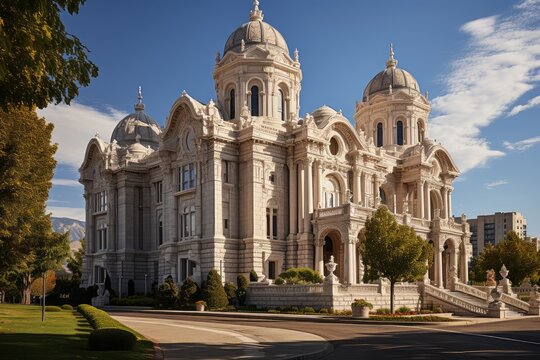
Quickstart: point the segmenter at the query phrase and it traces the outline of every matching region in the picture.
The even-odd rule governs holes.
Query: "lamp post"
[[[45,274],[47,273],[43,272],[42,275],[42,317],[41,321],[44,322],[45,314]]]

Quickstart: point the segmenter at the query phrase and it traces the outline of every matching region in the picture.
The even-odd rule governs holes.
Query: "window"
[[[276,262],[274,261],[269,261],[268,264],[268,278],[273,280],[274,279],[276,278]]]
[[[107,192],[105,191],[100,191],[102,192],[95,193],[94,196],[94,212],[100,212],[107,211],[107,203],[108,205]]]
[[[191,205],[193,206],[188,206],[184,207],[181,216],[181,238],[186,239],[193,237],[195,234],[195,225],[196,227],[195,218],[195,206]]]
[[[105,282],[106,276],[106,270],[104,267],[96,265],[94,268],[94,283],[97,284],[102,284]]]
[[[193,163],[189,164],[179,167],[178,180],[179,180],[178,187],[178,191],[182,191],[195,188],[196,180],[196,165]]]
[[[163,199],[163,185],[162,181],[159,181],[154,183],[155,192],[156,196],[156,203],[162,203]]]
[[[397,124],[397,143],[398,145],[402,145],[404,144],[403,127],[403,123],[402,121],[398,121]]]
[[[179,278],[180,282],[183,282],[187,278],[193,276],[196,267],[196,263],[186,258],[181,258],[179,262]]]
[[[383,145],[383,125],[382,123],[378,123],[377,126],[377,147],[382,147]]]
[[[418,138],[419,142],[422,142],[424,140],[424,136],[425,132],[423,124],[421,121],[419,121],[417,122],[418,134]]]
[[[223,226],[225,230],[228,230],[228,219],[224,219],[224,221]]]
[[[259,116],[259,88],[256,86],[252,86],[251,89],[251,116]]]
[[[386,194],[382,187],[380,188],[379,189],[379,196],[381,200],[381,203],[387,205],[388,205],[387,202]]]
[[[235,117],[235,90],[233,89],[230,90],[229,99],[229,113],[230,119],[234,119]]]
[[[283,92],[280,88],[278,91],[278,116],[283,122],[285,119],[285,100]]]
[[[269,176],[269,180],[271,184],[275,184],[275,173],[273,172],[271,172]]]
[[[339,206],[340,203],[339,198],[340,194],[339,193],[339,186],[335,180],[329,177],[327,177],[324,184],[324,199],[326,208],[335,207]]]
[[[336,155],[338,154],[339,150],[339,144],[336,138],[334,137],[332,137],[330,141],[330,144],[329,149],[331,154],[335,156]]]
[[[227,183],[229,183],[230,178],[229,175],[229,161],[225,160],[222,160],[222,182]]]
[[[266,211],[266,234],[268,239],[277,239],[278,226],[277,213],[277,209],[273,208],[267,208]]]
[[[103,250],[107,249],[107,229],[105,224],[101,224],[98,228],[96,233],[97,249],[99,250]]]
[[[163,219],[162,215],[159,215],[158,220],[158,245],[162,245],[163,243]]]

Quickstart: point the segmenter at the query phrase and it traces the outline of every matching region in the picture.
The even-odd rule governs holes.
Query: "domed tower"
[[[153,150],[157,150],[159,143],[159,137],[161,130],[156,121],[144,111],[145,107],[142,101],[141,87],[139,87],[138,94],[138,100],[134,107],[135,112],[130,114],[125,117],[118,123],[113,131],[111,138],[111,143],[116,142],[117,145],[124,147],[142,146],[146,147],[150,146]]]
[[[364,132],[367,139],[371,139],[376,146],[383,147],[388,150],[401,151],[410,146],[422,141],[427,136],[427,120],[430,110],[428,98],[420,93],[420,88],[414,77],[408,72],[397,67],[397,61],[394,57],[394,52],[391,44],[389,58],[386,64],[386,69],[374,76],[364,90],[362,101],[356,103],[355,114],[356,130]]]
[[[297,49],[294,53],[294,59],[290,57],[289,50],[284,38],[274,27],[263,21],[263,14],[259,7],[259,1],[254,0],[253,8],[250,12],[249,21],[238,28],[230,35],[225,45],[222,58],[217,53],[214,75],[218,104],[226,120],[238,120],[241,113],[248,113],[254,117],[261,117],[266,120],[282,121],[297,118],[299,110],[299,96],[302,76]]]

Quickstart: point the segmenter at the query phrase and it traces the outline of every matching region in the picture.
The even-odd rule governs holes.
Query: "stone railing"
[[[323,284],[314,284],[312,285],[291,285],[283,286],[281,285],[271,286],[273,292],[279,294],[289,293],[302,294],[317,294],[323,293]],[[251,292],[255,295],[266,294],[268,291],[268,284],[260,283],[251,283],[249,286]]]
[[[516,297],[513,297],[507,294],[503,293],[502,294],[501,301],[506,304],[524,311],[528,313],[530,308],[529,304],[527,302],[520,300]]]
[[[488,296],[488,292],[476,288],[462,283],[456,282],[455,285],[455,291],[461,292],[486,301],[487,303]]]
[[[425,293],[448,303],[457,307],[479,315],[487,315],[488,311],[487,307],[482,307],[467,301],[454,295],[450,293],[445,290],[440,289],[428,284],[424,284],[424,289]]]
[[[379,292],[379,285],[377,284],[357,284],[344,288],[340,288],[340,292],[343,293],[350,293],[367,294],[371,294],[369,293],[375,294]]]

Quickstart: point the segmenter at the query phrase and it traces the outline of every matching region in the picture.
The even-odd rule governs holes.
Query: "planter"
[[[368,307],[361,307],[353,306],[352,309],[352,317],[357,318],[369,318],[369,314],[370,308]]]
[[[197,303],[195,304],[196,308],[196,311],[203,311],[205,310],[205,306],[206,305]]]

